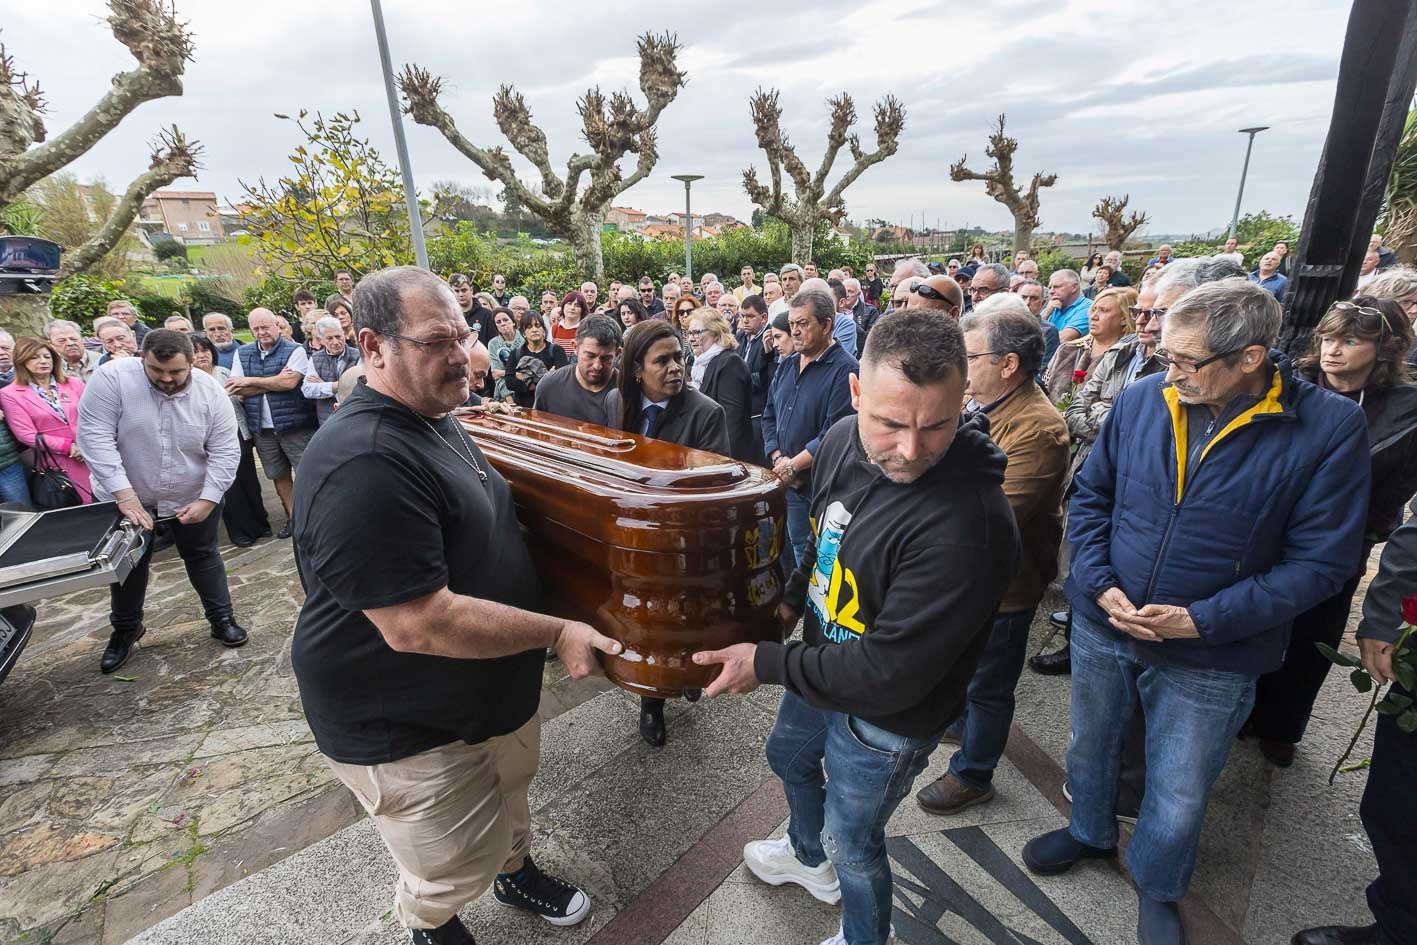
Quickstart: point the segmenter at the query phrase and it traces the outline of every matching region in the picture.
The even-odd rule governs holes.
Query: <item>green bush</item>
[[[1086,260],[1077,258],[1060,249],[1053,248],[1040,251],[1033,257],[1039,266],[1039,280],[1046,286],[1053,272],[1062,269],[1070,269],[1074,271],[1080,271]]]
[[[242,310],[240,314],[241,323],[245,324],[245,316],[251,310],[258,307],[266,308],[274,312],[294,312],[293,294],[300,289],[309,289],[315,296],[318,303],[322,305],[327,296],[337,291],[333,281],[295,279],[267,276],[263,282],[246,290],[241,301]]]
[[[246,309],[241,302],[230,297],[226,292],[226,286],[221,278],[202,278],[191,283],[184,289],[182,300],[194,323],[200,325],[201,317],[210,312],[221,312],[231,317],[236,328],[244,328],[246,324]]]
[[[87,330],[93,318],[104,314],[109,301],[123,299],[132,302],[144,323],[159,326],[167,316],[181,307],[172,300],[159,295],[144,292],[122,280],[104,280],[79,273],[59,283],[53,289],[50,301],[50,310],[56,318],[74,320]]]
[[[187,246],[169,235],[161,234],[152,238],[151,243],[152,250],[157,260],[162,261],[177,259],[185,262],[188,258]]]

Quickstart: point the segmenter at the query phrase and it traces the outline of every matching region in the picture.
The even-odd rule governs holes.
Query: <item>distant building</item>
[[[634,230],[645,224],[648,216],[645,212],[631,208],[611,207],[606,216],[606,222],[622,232]]]
[[[205,245],[215,243],[224,238],[223,222],[214,192],[176,191],[158,190],[144,200],[137,223],[147,234],[166,233],[187,245]]]

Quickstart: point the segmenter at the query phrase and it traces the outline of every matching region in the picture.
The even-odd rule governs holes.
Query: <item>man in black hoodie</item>
[[[889,935],[892,885],[883,837],[886,823],[934,751],[946,726],[959,716],[996,608],[1019,563],[1019,539],[1002,487],[1007,458],[989,438],[986,417],[961,420],[967,360],[958,323],[932,312],[905,310],[879,322],[868,339],[858,375],[849,377],[855,415],[838,421],[823,438],[814,468],[811,516],[815,541],[788,583],[779,615],[788,632],[805,616],[802,642],[747,644],[695,654],[696,663],[724,666],[704,694],[745,693],[766,682],[786,688],[766,751],[770,765],[783,782],[792,813],[786,838],[748,843],[744,862],[759,878],[774,884],[796,882],[824,902],[843,902],[843,930],[828,943],[883,944]]]

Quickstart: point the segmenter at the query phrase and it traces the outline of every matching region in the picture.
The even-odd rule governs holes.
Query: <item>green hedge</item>
[[[68,278],[57,284],[53,290],[49,305],[53,317],[75,321],[88,331],[94,318],[104,314],[110,301],[124,299],[133,303],[145,323],[158,326],[172,311],[182,308],[175,301],[156,294],[142,292],[120,280],[105,280],[81,274]]]

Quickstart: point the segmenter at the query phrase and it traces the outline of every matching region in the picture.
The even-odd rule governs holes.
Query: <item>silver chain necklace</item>
[[[427,419],[420,414],[415,414],[420,420],[437,438],[441,442],[476,473],[480,481],[484,483],[488,481],[488,476],[476,462],[472,455],[470,447],[467,442],[465,433],[458,427],[459,434],[463,441],[464,447],[467,452],[466,456],[438,432],[437,428],[432,425]]]

